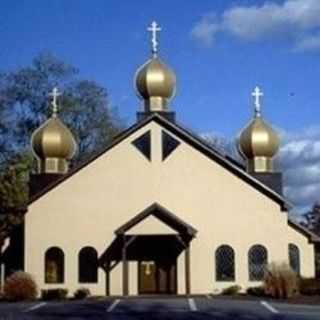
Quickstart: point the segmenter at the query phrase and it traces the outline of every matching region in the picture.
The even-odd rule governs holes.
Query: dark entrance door
[[[139,261],[138,270],[139,294],[176,294],[177,288],[177,278],[176,261],[172,262],[148,261]]]

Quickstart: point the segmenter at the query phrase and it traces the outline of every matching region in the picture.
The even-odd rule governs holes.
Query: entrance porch
[[[110,296],[110,280],[112,276],[112,271],[117,265],[121,264],[122,268],[122,293],[125,297],[130,294],[129,285],[130,282],[129,275],[137,277],[137,292],[139,295],[146,294],[177,294],[177,292],[179,278],[184,278],[185,294],[190,294],[191,273],[190,270],[190,244],[196,233],[195,229],[156,203],[133,218],[115,231],[116,237],[100,258],[100,264],[106,272],[106,294]],[[169,228],[170,234],[167,229],[165,233],[157,233],[158,230],[146,222],[147,218],[153,216],[154,222],[162,224]],[[136,276],[129,272],[129,265],[132,261],[137,263],[137,269]],[[179,270],[177,264],[178,258],[184,255],[184,271]],[[179,277],[179,272],[184,272],[183,277]]]

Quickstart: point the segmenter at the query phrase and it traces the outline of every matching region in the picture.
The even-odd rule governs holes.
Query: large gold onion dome
[[[151,42],[152,46],[152,57],[140,67],[138,69],[135,75],[135,86],[138,96],[144,101],[145,111],[166,111],[168,108],[168,102],[174,97],[176,90],[176,77],[174,72],[164,63],[161,60],[158,56],[158,47],[157,34],[161,29],[155,21],[153,21],[148,29],[152,34]]]
[[[135,78],[135,81],[137,92],[141,98],[145,100],[154,97],[158,97],[169,100],[174,96],[176,87],[176,77],[173,71],[167,66],[157,57],[154,57],[150,59],[137,70]]]
[[[240,153],[248,162],[248,169],[252,171],[273,171],[272,158],[275,156],[279,149],[280,141],[278,136],[274,129],[263,120],[261,116],[260,102],[260,98],[263,94],[257,86],[252,94],[255,98],[255,116],[242,131],[239,136],[239,141],[238,139]]]
[[[58,91],[55,87],[52,94],[53,98],[52,106],[53,104],[53,112],[52,116],[35,131],[32,136],[31,141],[32,150],[38,159],[40,164],[43,164],[39,166],[43,169],[39,171],[65,172],[67,169],[67,162],[73,158],[77,150],[77,144],[71,132],[57,116],[57,108],[56,99],[58,95]],[[52,162],[52,170],[50,170],[50,165],[45,165],[48,160]]]

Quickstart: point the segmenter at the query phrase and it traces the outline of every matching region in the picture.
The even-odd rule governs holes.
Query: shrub
[[[289,298],[293,296],[299,292],[299,283],[297,275],[289,266],[288,264],[284,263],[279,264],[275,263],[271,263],[268,267],[266,273],[264,281],[265,291],[266,294],[274,298],[278,298],[282,299],[285,298]]]
[[[38,290],[36,282],[30,274],[22,271],[17,271],[7,278],[5,282],[3,292],[5,299],[13,301],[30,300],[36,298],[38,294]]]
[[[252,287],[248,288],[246,292],[247,292],[248,295],[260,297],[264,297],[266,295],[264,286],[259,286],[255,287]]]
[[[87,288],[80,288],[76,290],[74,294],[74,298],[77,299],[84,299],[90,296],[91,294],[89,289]]]
[[[300,293],[304,295],[320,295],[320,281],[319,279],[309,278],[304,278],[300,279]]]
[[[237,285],[233,285],[233,286],[228,287],[222,290],[222,294],[225,295],[235,295],[239,293],[241,289],[241,287]]]
[[[43,300],[62,300],[66,299],[68,292],[68,290],[67,289],[59,288],[55,288],[57,289],[53,289],[41,290],[41,296]]]

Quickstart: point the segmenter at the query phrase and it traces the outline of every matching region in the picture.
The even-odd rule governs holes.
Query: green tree
[[[318,202],[316,202],[309,211],[304,214],[303,215],[305,221],[303,222],[304,226],[305,226],[314,233],[320,236],[320,203]]]
[[[316,202],[309,211],[304,214],[303,215],[304,219],[303,224],[306,227],[311,231],[317,235],[320,236],[320,203]],[[320,279],[320,245],[316,243],[315,248],[315,257],[316,277]]]
[[[30,169],[32,164],[32,160],[29,154],[23,154],[5,165],[0,173],[0,244],[9,234],[14,227],[22,222],[28,199],[28,187],[27,183],[28,177],[27,173]]]
[[[235,140],[229,140],[215,133],[204,133],[199,136],[203,141],[214,149],[218,151],[222,154],[230,157],[230,158],[235,160],[241,164],[244,164],[244,159],[240,156],[239,151],[237,147],[237,141]]]
[[[111,139],[123,129],[123,124],[115,108],[108,107],[108,99],[106,90],[92,81],[82,80],[66,90],[61,100],[63,107],[61,111],[61,116],[72,131],[74,132],[78,142],[78,154],[76,160],[77,162],[85,160],[89,156],[98,152],[106,146]]]
[[[42,53],[33,60],[31,65],[9,72],[0,72],[0,220],[0,243],[10,232],[14,226],[22,221],[24,209],[27,203],[28,197],[27,179],[30,170],[35,164],[30,147],[30,139],[32,134],[51,114],[48,95],[56,85],[63,93],[59,101],[60,109],[60,118],[69,126],[77,141],[79,151],[73,162],[75,167],[92,155],[104,148],[109,142],[124,126],[115,109],[109,104],[107,92],[105,88],[93,81],[84,80],[79,78],[79,73],[77,69],[49,53]]]
[[[106,89],[93,81],[80,79],[78,70],[49,53],[42,53],[32,61],[31,66],[23,67],[14,71],[0,74],[0,115],[1,119],[0,130],[0,161],[5,161],[29,149],[29,144],[32,132],[52,113],[48,102],[48,95],[54,86],[58,86],[63,95],[60,100],[61,109],[60,116],[70,127],[76,138],[79,148],[79,152],[74,164],[76,165],[105,146],[123,127],[123,123],[116,115],[116,110],[110,106]]]

